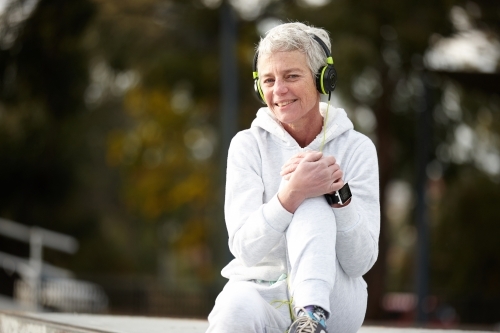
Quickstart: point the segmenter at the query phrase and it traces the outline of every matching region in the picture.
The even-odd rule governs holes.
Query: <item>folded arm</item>
[[[229,149],[226,182],[225,215],[229,238],[229,247],[232,254],[246,266],[253,266],[263,259],[281,239],[292,218],[293,214],[284,209],[276,195],[267,203],[263,203],[264,185],[262,179],[262,163],[258,154],[252,154],[247,152],[259,150],[257,144],[250,136],[240,133],[232,141]]]
[[[374,264],[378,256],[378,243],[380,228],[379,178],[378,173],[378,162],[375,147],[371,141],[366,140],[361,143],[348,161],[343,166],[345,173],[345,179],[349,184],[352,194],[352,199],[349,205],[341,208],[333,208],[337,223],[337,240],[336,247],[337,257],[341,266],[347,275],[354,278],[366,274]]]

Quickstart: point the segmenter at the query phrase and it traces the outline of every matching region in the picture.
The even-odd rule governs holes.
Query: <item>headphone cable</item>
[[[323,137],[322,142],[320,146],[320,152],[322,152],[325,144],[326,138],[326,131],[328,120],[328,114],[330,103],[331,96],[331,92],[329,92],[328,97],[328,103],[327,108],[325,114],[323,128]]]

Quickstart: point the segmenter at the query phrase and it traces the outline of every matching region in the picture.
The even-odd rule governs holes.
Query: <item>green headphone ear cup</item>
[[[324,77],[324,73],[326,69],[326,66],[322,67],[322,69],[321,67],[316,76],[316,86],[318,91],[322,94],[327,94],[325,91],[324,83],[323,79]]]
[[[328,94],[334,91],[335,87],[336,87],[337,75],[336,71],[333,65],[328,65],[321,68],[318,72],[316,76],[316,86],[318,91],[322,94]]]
[[[258,50],[254,55],[253,64],[253,69],[254,89],[255,95],[254,95],[261,103],[266,104],[265,98],[260,85],[257,69],[258,54]]]
[[[258,100],[264,104],[266,104],[265,98],[261,88],[259,79],[257,76],[254,81],[254,85],[255,95],[256,96]]]

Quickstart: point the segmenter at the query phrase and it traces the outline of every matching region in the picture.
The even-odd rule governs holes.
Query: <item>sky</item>
[[[0,15],[3,14],[5,7],[7,4],[8,0],[0,0]]]
[[[500,61],[500,41],[496,35],[477,29],[475,26],[470,13],[463,8],[454,5],[450,12],[450,19],[456,31],[454,35],[447,37],[436,35],[431,38],[431,45],[424,57],[427,66],[434,69],[453,71],[470,71],[488,73],[493,73],[497,71],[497,65]]]

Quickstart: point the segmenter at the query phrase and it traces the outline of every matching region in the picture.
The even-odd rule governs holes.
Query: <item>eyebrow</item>
[[[283,73],[283,74],[287,74],[291,72],[298,72],[303,73],[304,71],[304,70],[298,67],[294,68],[292,68],[284,70]],[[266,77],[268,77],[273,75],[270,73],[263,73],[263,74],[259,76]]]

